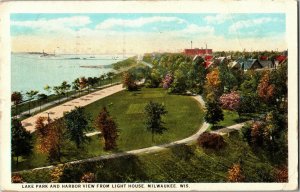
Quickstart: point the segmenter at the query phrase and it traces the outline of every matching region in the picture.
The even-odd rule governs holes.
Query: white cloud
[[[161,22],[168,22],[185,23],[186,21],[182,19],[175,17],[165,17],[155,16],[153,17],[143,17],[135,19],[118,19],[114,18],[108,19],[104,21],[96,26],[96,29],[110,29],[115,27],[124,26],[122,27],[138,28],[143,26],[147,24]]]
[[[229,33],[234,34],[238,31],[243,28],[249,28],[261,25],[267,23],[271,22],[275,22],[278,20],[276,19],[271,18],[267,17],[265,17],[263,18],[256,19],[242,20],[238,21],[232,24],[228,29]]]
[[[89,17],[85,16],[75,16],[73,17],[69,17],[54,19],[43,19],[24,21],[12,21],[11,24],[13,26],[17,26],[33,28],[35,29],[47,31],[57,31],[57,32],[61,31],[65,31],[71,28],[72,27],[82,27],[91,23],[91,21]]]
[[[214,33],[214,27],[208,26],[199,26],[195,24],[188,24],[186,28],[178,32],[185,33],[190,33],[197,34],[195,33],[204,34],[202,33],[209,35]]]
[[[204,17],[204,20],[209,24],[219,24],[223,23],[228,20],[231,19],[231,15],[227,14],[218,14],[214,16],[208,16]]]

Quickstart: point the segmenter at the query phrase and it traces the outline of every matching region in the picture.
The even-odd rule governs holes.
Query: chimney
[[[192,40],[191,42],[191,50],[192,48]]]

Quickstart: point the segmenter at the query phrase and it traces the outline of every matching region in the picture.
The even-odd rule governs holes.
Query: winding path
[[[64,163],[65,164],[77,164],[87,162],[93,162],[101,160],[106,159],[116,158],[128,155],[134,155],[144,153],[151,153],[160,151],[169,147],[174,146],[180,144],[186,144],[195,141],[199,136],[200,135],[209,128],[209,124],[205,122],[199,127],[199,129],[196,133],[191,136],[187,138],[169,143],[140,149],[132,150],[124,152],[109,154],[91,158],[73,161]],[[198,96],[200,95],[192,97],[196,100],[202,105],[200,106],[205,106],[205,104],[201,96]],[[55,165],[49,165],[51,166],[40,167],[32,169],[29,170],[32,170],[51,169],[55,167]],[[25,171],[27,170],[23,170],[21,171],[17,171],[20,172]],[[16,173],[18,172],[13,172]]]
[[[124,89],[120,83],[119,85],[115,85],[98,91],[94,92],[64,103],[60,105],[47,110],[43,112],[37,114],[22,121],[21,122],[25,129],[31,132],[35,132],[35,123],[37,118],[40,117],[48,117],[48,114],[51,119],[57,119],[63,117],[63,116],[65,112],[69,112],[75,109],[75,107],[82,107],[90,104],[98,100],[111,95],[120,91],[124,90]]]

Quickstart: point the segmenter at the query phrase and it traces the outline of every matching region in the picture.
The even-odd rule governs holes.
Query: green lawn
[[[103,106],[106,106],[116,122],[120,131],[119,134],[119,138],[117,143],[118,147],[114,152],[126,151],[129,150],[142,148],[165,143],[185,138],[195,133],[199,128],[203,121],[203,114],[202,109],[198,102],[189,96],[171,95],[167,94],[165,90],[159,88],[155,89],[146,88],[142,88],[141,91],[133,92],[123,91],[110,96],[93,103],[85,107],[85,112],[91,120],[90,122],[90,126],[94,126],[93,121],[101,110]],[[167,129],[162,135],[155,135],[153,143],[151,139],[151,133],[146,130],[144,123],[145,122],[144,107],[150,100],[157,102],[163,103],[166,107],[168,114],[163,118]],[[82,159],[107,154],[108,152],[103,151],[103,139],[98,135],[91,137],[91,141],[85,144],[83,149],[77,149],[73,143],[67,141],[63,148],[63,156],[62,161],[65,162],[73,160]],[[13,170],[20,170],[49,165],[46,156],[40,153],[35,149],[33,154],[26,159],[21,159],[17,169],[14,160],[13,162]]]
[[[274,182],[274,176],[273,167],[262,154],[257,155],[249,146],[247,143],[242,140],[237,132],[234,132],[229,135],[224,137],[226,144],[225,148],[218,151],[212,150],[206,150],[194,144],[184,145],[177,145],[155,153],[135,155],[130,155],[113,159],[103,160],[95,162],[89,162],[72,165],[65,169],[60,182],[79,182],[82,175],[86,172],[91,172],[96,174],[96,182],[186,182],[227,182],[228,169],[235,163],[241,162],[242,170],[245,177],[245,182]],[[37,171],[29,171],[21,172],[21,174],[27,182],[50,182],[50,177],[49,170],[41,170]]]
[[[198,130],[203,121],[203,115],[201,107],[196,100],[187,96],[170,95],[164,90],[160,88],[155,89],[145,88],[140,91],[134,92],[123,91],[98,101],[86,107],[85,110],[91,117],[91,119],[95,119],[103,107],[106,106],[111,115],[117,123],[120,133],[118,144],[119,150],[127,150],[146,147],[154,145],[166,143],[190,136]],[[144,106],[150,101],[158,102],[165,105],[168,113],[163,119],[167,130],[161,135],[155,135],[153,144],[151,140],[151,133],[146,130],[145,125],[145,121]]]

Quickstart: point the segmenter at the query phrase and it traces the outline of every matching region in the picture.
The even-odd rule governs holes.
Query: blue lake
[[[68,83],[72,83],[74,79],[84,76],[87,77],[98,77],[103,74],[114,70],[111,68],[86,68],[80,66],[94,66],[107,65],[123,60],[124,57],[119,55],[63,55],[42,57],[40,54],[12,53],[11,56],[11,91],[19,91],[24,94],[28,91],[32,90],[36,90],[40,92],[46,92],[42,89],[47,85],[52,86],[60,85],[65,79]]]

